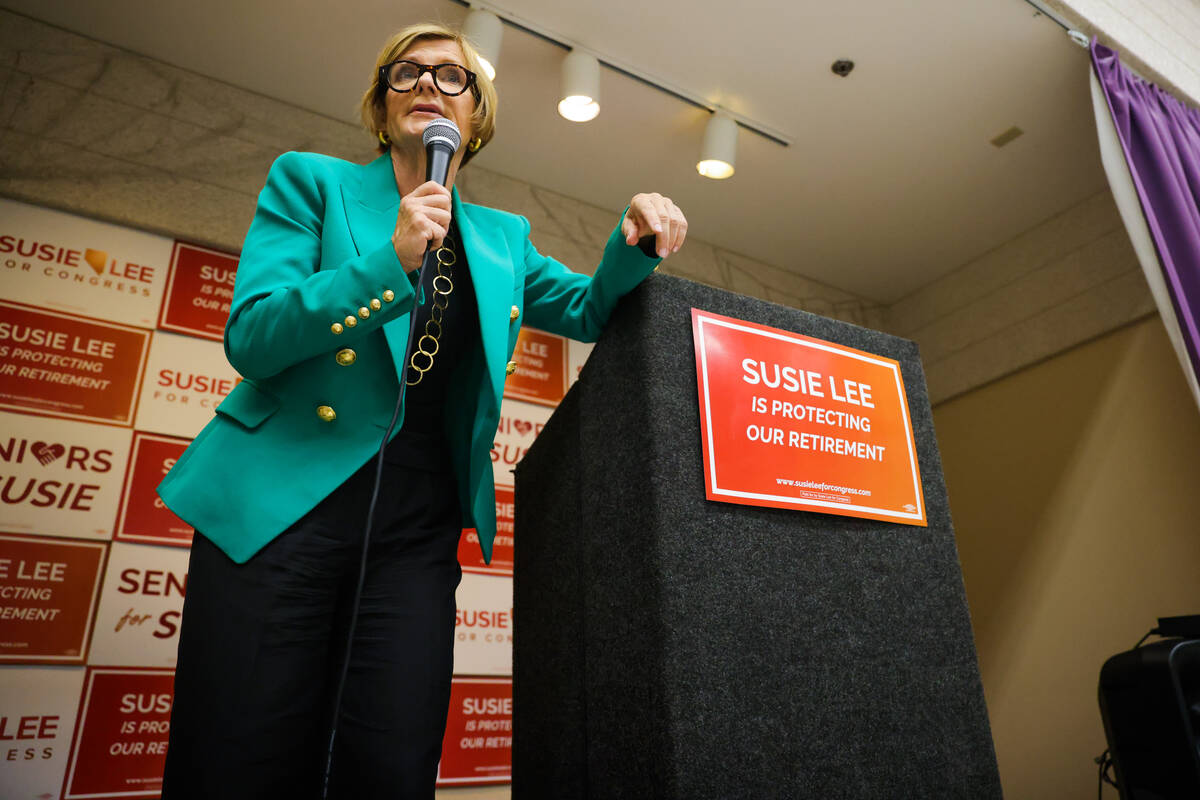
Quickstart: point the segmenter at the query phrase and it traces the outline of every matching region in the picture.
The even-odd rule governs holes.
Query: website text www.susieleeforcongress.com
[[[778,485],[822,491],[845,495],[849,494],[861,496],[870,496],[872,492],[868,489],[862,489],[806,480],[800,480],[785,478],[776,478]]]

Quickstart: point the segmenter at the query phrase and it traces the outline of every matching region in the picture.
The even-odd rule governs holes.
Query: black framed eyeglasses
[[[399,60],[379,67],[379,84],[398,92],[408,92],[413,90],[424,72],[430,72],[436,87],[441,93],[450,96],[458,96],[476,85],[476,74],[460,65],[452,63],[427,65],[405,60]]]

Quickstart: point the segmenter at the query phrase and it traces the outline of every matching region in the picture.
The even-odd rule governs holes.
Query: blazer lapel
[[[492,389],[492,401],[497,404],[503,393],[509,327],[510,323],[508,299],[512,296],[513,286],[512,257],[504,237],[483,227],[477,227],[469,208],[462,203],[456,188],[452,188],[452,213],[458,229],[477,299],[482,342],[486,366]]]
[[[395,225],[400,198],[396,185],[390,157],[385,153],[375,160],[362,167],[362,179],[356,193],[351,187],[342,184],[343,204],[349,229],[359,256],[373,252],[389,240]]]

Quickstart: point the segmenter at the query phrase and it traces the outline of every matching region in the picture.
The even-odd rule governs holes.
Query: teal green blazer
[[[201,431],[157,489],[166,506],[241,564],[324,499],[377,452],[395,407],[415,290],[390,244],[400,199],[387,154],[364,166],[321,155],[292,152],[279,157],[271,168],[243,247],[225,337],[227,359],[244,378],[218,406],[213,420]],[[476,527],[485,560],[490,561],[496,526],[491,449],[498,424],[506,371],[522,323],[582,341],[595,341],[620,297],[635,287],[658,263],[613,230],[593,278],[575,272],[537,252],[529,240],[530,224],[524,217],[462,202],[454,190],[452,210],[478,300],[481,340],[454,372],[446,408],[447,434],[465,525]],[[348,525],[361,525],[366,509],[345,509]],[[404,492],[405,486],[383,486],[383,492]]]

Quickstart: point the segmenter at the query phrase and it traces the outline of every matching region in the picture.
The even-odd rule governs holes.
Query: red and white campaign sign
[[[732,503],[800,509],[919,525],[927,524],[914,439],[898,361],[798,334],[692,309],[707,498]]]
[[[159,328],[221,341],[229,312],[238,261],[238,256],[194,245],[176,242],[171,257],[171,265],[159,324]]]
[[[142,390],[135,427],[139,430],[193,439],[212,418],[216,407],[242,379],[227,362],[222,344],[181,335],[157,332],[154,337]]]
[[[505,486],[495,486],[496,504],[496,520],[497,530],[493,545],[492,561],[485,565],[475,529],[465,529],[459,541],[458,558],[463,571],[469,573],[495,575],[512,576],[514,564],[514,523],[515,517],[514,488]]]
[[[1,667],[0,672],[0,787],[5,798],[58,798],[61,792],[85,669],[43,669],[20,667]]]
[[[567,378],[568,388],[574,385],[594,347],[594,343],[587,343],[568,340],[568,363]]]
[[[178,636],[186,590],[189,551],[181,549],[132,544],[114,543],[111,548],[96,619],[88,663],[95,665],[175,666],[177,658]]]
[[[42,308],[71,312],[110,321],[123,322],[146,328],[154,327],[162,295],[171,243],[170,239],[0,198],[0,275],[4,275],[5,297]]]
[[[128,425],[132,422],[137,395],[150,337],[149,332],[133,327],[60,314],[0,301],[0,408],[113,424]]]
[[[552,414],[553,408],[516,401],[505,398],[502,402],[500,419],[491,454],[494,472],[494,481],[496,485],[514,485],[513,471],[517,462],[523,457]]]
[[[82,664],[96,603],[106,546],[102,543],[25,537],[0,534],[0,661],[14,663]]]
[[[156,797],[160,795],[173,699],[173,670],[118,668],[89,668],[86,675],[70,759],[62,795],[63,800],[82,798],[125,798]]]
[[[504,577],[472,574],[464,574],[456,593],[456,618],[453,674],[511,676],[513,635],[512,580]]]
[[[568,364],[567,341],[564,337],[523,326],[519,332],[513,358],[517,365],[514,373],[507,378],[504,389],[505,397],[553,406],[560,402],[566,390]]]
[[[91,539],[110,539],[121,490],[122,476],[128,456],[132,432],[128,429],[20,415],[0,413],[0,505],[5,529],[12,532]]]
[[[512,745],[512,678],[497,679],[479,678],[453,678],[449,711],[437,781],[438,786],[506,783],[511,781]]]
[[[157,486],[189,444],[189,440],[135,432],[126,477],[121,506],[114,535],[114,540],[189,547],[195,530],[168,509],[156,493]]]

